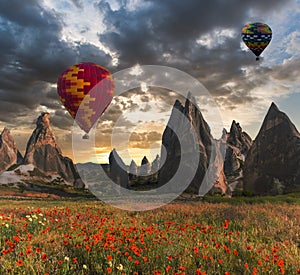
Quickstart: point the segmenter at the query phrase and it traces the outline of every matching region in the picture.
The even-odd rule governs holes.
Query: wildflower
[[[22,259],[19,259],[16,263],[16,265],[20,267],[21,266],[23,266],[23,262]]]
[[[182,266],[181,265],[178,269],[180,270],[178,271],[184,271],[186,269]]]
[[[77,258],[73,258],[73,263],[76,264],[77,262]]]
[[[165,269],[166,273],[168,273],[172,268],[172,267],[168,265]]]
[[[60,265],[64,262],[62,260],[58,260],[58,265]]]
[[[107,269],[107,273],[112,273],[112,268],[108,267]]]
[[[120,263],[117,267],[117,269],[121,271],[122,269],[123,271],[123,265],[121,264]]]
[[[64,260],[67,261],[71,260],[70,259],[69,257],[65,256]]]
[[[20,242],[21,239],[17,236],[13,236],[14,241],[19,242]]]
[[[248,263],[245,263],[244,266],[247,270],[249,267]]]
[[[258,259],[257,264],[261,266],[262,265],[262,261],[260,259],[259,261]]]
[[[87,265],[83,264],[83,269],[88,269]]]
[[[227,220],[224,221],[224,226],[222,226],[226,229],[227,229],[229,225],[229,221]]]
[[[113,257],[110,255],[107,256],[108,261],[112,261]]]
[[[44,262],[47,258],[47,256],[44,252],[41,257],[41,258]]]

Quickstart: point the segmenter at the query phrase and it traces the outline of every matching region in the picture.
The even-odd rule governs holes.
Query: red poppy
[[[22,259],[19,259],[16,263],[16,265],[20,267],[21,266],[23,266],[23,262]]]

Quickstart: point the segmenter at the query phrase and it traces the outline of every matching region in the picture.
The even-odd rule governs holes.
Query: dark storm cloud
[[[55,110],[61,110],[61,104],[57,95],[56,89],[50,89],[49,83],[56,83],[59,74],[69,66],[84,61],[92,61],[100,63],[107,67],[112,60],[109,56],[94,46],[88,43],[72,43],[61,39],[61,32],[64,25],[63,19],[52,10],[48,10],[41,6],[41,1],[35,0],[20,1],[16,0],[2,0],[0,3],[0,72],[1,76],[0,83],[0,120],[13,123],[28,123],[28,113],[34,113],[39,104]],[[58,112],[53,119],[56,126],[66,128],[66,119],[62,113]],[[80,0],[75,2],[80,5]],[[10,108],[5,107],[8,103]],[[38,112],[34,115],[38,117]]]
[[[148,1],[139,2],[139,6],[134,9],[126,9],[126,1],[119,1],[122,6],[119,10],[111,10],[108,4],[104,5],[104,0],[99,4],[99,8],[105,13],[105,21],[107,28],[107,32],[99,36],[100,41],[119,54],[119,68],[130,67],[138,63],[142,65],[149,64],[173,66],[186,72],[199,79],[208,89],[211,93],[217,96],[237,92],[224,89],[224,84],[231,81],[236,82],[238,89],[248,93],[257,83],[246,78],[245,74],[241,68],[246,66],[251,67],[257,66],[252,54],[242,51],[240,45],[240,33],[242,26],[252,20],[251,13],[258,17],[265,18],[270,14],[277,12],[291,1],[272,0],[248,1],[233,0],[225,1],[218,0],[208,1],[196,1],[192,0],[180,1],[175,0],[165,1],[148,0]],[[196,41],[206,36],[213,41],[209,46]],[[251,95],[240,98],[240,103],[252,101]],[[226,35],[220,31],[230,29],[232,34]]]

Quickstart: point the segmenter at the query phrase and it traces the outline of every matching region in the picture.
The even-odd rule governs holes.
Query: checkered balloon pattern
[[[248,24],[243,27],[241,35],[242,35],[242,39],[249,49],[258,57],[264,50],[268,45],[270,42],[272,38],[272,31],[270,27],[266,24],[256,22],[258,23],[252,23]]]
[[[59,76],[57,86],[58,94],[62,103],[81,128],[87,133],[88,133],[94,124],[108,106],[113,98],[114,88],[114,84],[112,76],[108,70],[96,64],[89,62],[82,62],[82,63],[70,66]]]

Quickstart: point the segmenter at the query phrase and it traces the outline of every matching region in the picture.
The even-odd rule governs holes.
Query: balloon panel
[[[64,71],[60,76],[57,84],[58,94],[63,104],[74,119],[84,98],[84,107],[81,108],[81,115],[76,118],[77,122],[84,131],[88,133],[94,122],[93,115],[97,114],[98,118],[105,110],[111,101],[113,96],[114,86],[112,76],[108,70],[96,64],[88,62],[85,62],[71,66]],[[92,89],[96,90],[91,94],[90,93]]]

